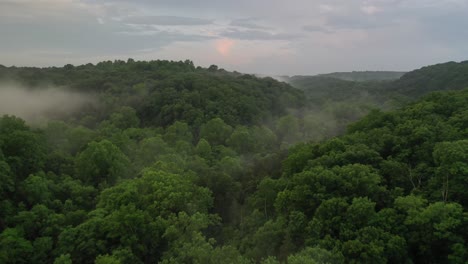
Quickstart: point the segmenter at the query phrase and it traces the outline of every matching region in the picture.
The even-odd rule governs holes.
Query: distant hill
[[[339,101],[347,101],[372,97],[375,102],[382,103],[397,97],[400,98],[413,99],[418,98],[430,92],[448,90],[459,90],[468,87],[468,61],[461,62],[449,62],[428,66],[406,73],[399,72],[362,72],[334,73],[311,76],[296,76],[284,78],[284,80],[293,86],[305,92],[311,100],[322,102],[326,100]],[[382,79],[386,76],[390,78],[390,73],[394,74],[395,79]],[[352,76],[355,80],[350,80]]]
[[[340,101],[361,100],[364,98],[368,98],[370,94],[380,94],[382,89],[405,74],[405,72],[381,71],[354,71],[352,72],[337,72],[325,74],[313,75],[309,76],[305,75],[298,75],[290,77],[281,76],[279,79],[284,81],[290,84],[294,87],[304,91],[311,101],[318,104],[329,100],[334,101]]]
[[[377,82],[363,82],[351,81],[330,77],[327,75],[318,75],[316,76],[294,76],[287,79],[287,82],[298,89],[303,90],[310,100],[318,103],[326,100],[339,101],[345,101],[351,98],[366,96],[371,88],[380,87],[381,84]]]
[[[410,97],[419,97],[430,92],[445,90],[459,90],[468,87],[468,61],[464,61],[460,62],[448,62],[424,67],[420,69],[409,72],[404,75],[399,79],[395,81],[388,87],[388,91],[398,93]]]
[[[325,74],[320,74],[317,76],[334,78],[342,80],[362,82],[367,81],[383,81],[394,80],[398,79],[407,72],[385,71],[354,71],[352,72],[337,72]]]

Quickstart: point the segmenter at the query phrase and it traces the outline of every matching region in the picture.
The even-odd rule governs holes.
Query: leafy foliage
[[[352,263],[464,263],[468,261],[468,197],[465,191],[468,177],[468,90],[433,93],[398,110],[387,112],[360,107],[360,96],[374,95],[394,85],[413,87],[405,94],[415,98],[427,90],[420,88],[421,75],[432,71],[428,67],[393,82],[351,82],[320,76],[314,80],[318,86],[314,104],[312,89],[304,92],[310,96],[306,101],[302,92],[272,79],[227,72],[217,67],[197,68],[190,62],[137,62],[130,60],[56,68],[0,68],[0,74],[40,89],[41,83],[47,82],[93,94],[98,103],[68,117],[32,127],[20,118],[6,115],[0,118],[0,263]],[[434,66],[442,72],[448,66],[450,77],[459,76],[459,81],[434,81],[441,89],[454,88],[463,83],[462,69],[465,63]],[[361,94],[353,98],[333,96],[332,89]],[[368,112],[364,118],[344,130],[345,124]],[[321,107],[329,111],[315,114],[309,111]],[[437,72],[437,79],[447,75]],[[340,136],[326,139],[337,132]]]

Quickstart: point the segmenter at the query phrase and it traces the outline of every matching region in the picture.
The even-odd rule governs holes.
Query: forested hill
[[[262,216],[268,219],[261,228],[251,229],[250,244],[253,253],[274,246],[277,253],[285,248],[297,252],[302,260],[317,259],[316,263],[463,263],[467,261],[468,196],[466,192],[468,171],[468,89],[460,91],[432,94],[398,111],[387,113],[375,111],[350,127],[346,135],[318,144],[301,144],[292,149],[284,162],[282,178],[276,179],[264,179],[258,186],[258,190],[253,199],[258,219]]]
[[[325,74],[320,74],[316,76],[334,78],[349,81],[355,81],[359,82],[368,81],[383,81],[394,80],[398,79],[405,74],[405,72],[389,71],[355,71],[351,72],[337,72]],[[300,76],[293,76],[296,77],[302,77]]]
[[[362,107],[360,101],[343,98],[330,103],[330,98],[314,101],[308,100],[300,90],[274,80],[225,71],[214,66],[205,69],[194,66],[190,61],[180,62],[157,61],[139,62],[129,60],[56,68],[30,68],[0,67],[0,112],[8,114],[0,116],[0,263],[94,263],[98,264],[125,263],[292,264],[361,263],[466,263],[468,259],[468,196],[466,192],[468,173],[468,90],[436,92],[394,111],[385,112]],[[31,119],[30,112],[43,112],[46,118],[34,123],[9,114],[11,109]],[[370,113],[345,131],[345,125],[366,113]],[[55,119],[61,110],[69,113]]]
[[[344,80],[334,77],[334,74],[313,76],[295,76],[286,80],[291,85],[303,91],[307,98],[310,106],[316,106],[316,112],[325,111],[331,112],[340,122],[336,131],[343,131],[343,127],[368,113],[370,110],[375,108],[385,110],[397,109],[431,92],[443,90],[456,90],[463,89],[468,87],[468,62],[449,62],[425,67],[404,74],[400,79],[394,80],[368,81],[354,81]],[[345,118],[340,118],[340,116],[345,116]]]
[[[417,70],[412,71],[403,75],[400,79],[395,81],[388,87],[388,91],[397,93],[414,98],[416,98],[433,91],[446,90],[459,90],[468,87],[468,61],[461,62],[450,62],[427,66]]]
[[[346,101],[364,96],[369,93],[369,89],[379,89],[381,85],[376,82],[359,82],[339,79],[327,76],[318,75],[316,76],[296,76],[286,79],[288,83],[304,92],[312,102],[321,104],[328,100],[335,101]]]
[[[448,62],[424,67],[407,73],[395,72],[395,78],[356,78],[342,78],[352,73],[338,73],[324,74],[313,76],[295,76],[284,79],[293,86],[302,90],[312,98],[320,98],[324,96],[328,99],[335,101],[341,101],[361,99],[363,96],[367,97],[371,96],[373,100],[382,103],[396,97],[405,97],[408,99],[416,99],[430,92],[444,90],[458,90],[468,87],[468,61],[461,62]],[[378,73],[380,72],[369,72],[371,77]],[[359,73],[365,75],[366,72],[352,72],[359,75]]]
[[[298,75],[290,77],[282,77],[281,79],[304,92],[313,103],[322,103],[328,100],[333,101],[345,101],[349,102],[357,100],[365,101],[366,99],[369,103],[373,103],[377,97],[383,101],[388,100],[391,96],[384,90],[387,86],[405,74],[404,72],[369,71],[339,72],[309,76],[302,76]],[[381,98],[382,91],[386,94]]]
[[[258,78],[250,75],[228,72],[214,65],[208,68],[195,67],[191,61],[180,62],[162,61],[134,61],[130,59],[126,61],[109,61],[101,62],[95,65],[89,64],[78,66],[67,65],[63,67],[39,68],[0,67],[0,82],[14,81],[28,88],[52,86],[97,95],[100,99],[100,109],[95,111],[87,110],[88,119],[102,119],[108,114],[120,107],[127,106],[134,108],[143,124],[155,126],[168,126],[177,120],[186,122],[197,127],[203,123],[215,117],[221,118],[230,125],[262,123],[284,114],[288,108],[300,108],[304,103],[303,93],[284,83],[278,82],[271,78]]]

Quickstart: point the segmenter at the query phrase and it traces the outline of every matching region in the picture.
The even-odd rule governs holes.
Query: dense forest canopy
[[[97,93],[106,104],[97,112],[107,114],[115,107],[125,105],[134,108],[144,125],[159,126],[165,127],[177,120],[186,122],[197,127],[203,123],[215,117],[221,118],[230,125],[259,123],[267,120],[272,117],[286,113],[287,107],[299,107],[303,102],[302,93],[283,83],[277,82],[270,78],[258,79],[251,75],[226,72],[214,65],[206,69],[195,67],[191,61],[180,62],[158,61],[135,61],[130,59],[126,61],[109,61],[101,62],[95,65],[89,64],[78,66],[67,65],[61,68],[54,67],[50,68],[0,68],[0,79],[14,81],[29,87],[52,86],[70,89],[74,91]],[[97,114],[91,111],[92,118]]]
[[[468,87],[468,74],[467,61],[461,62],[449,62],[425,67],[407,73],[397,72],[401,77],[384,79],[378,76],[389,72],[360,72],[324,74],[313,76],[296,76],[285,78],[286,82],[303,91],[308,98],[309,106],[313,108],[316,116],[327,116],[333,120],[338,120],[338,124],[328,131],[329,135],[336,135],[344,131],[344,129],[350,122],[355,121],[367,114],[373,109],[390,110],[399,108],[430,92],[445,90],[459,90]],[[343,78],[343,76],[355,76],[355,78]],[[362,76],[368,76],[365,81]]]
[[[468,61],[463,61],[461,62],[448,62],[424,67],[420,69],[408,73],[404,75],[398,80],[394,82],[390,89],[393,91],[401,93],[408,96],[418,97],[432,91],[447,90],[459,90],[467,87],[468,79]]]
[[[0,67],[0,93],[5,103],[0,109],[5,114],[0,119],[0,263],[282,263],[297,264],[320,263],[466,263],[468,259],[468,196],[466,192],[468,173],[468,99],[466,62],[435,65],[411,72],[394,81],[349,81],[327,76],[296,79],[299,89],[273,79],[226,71],[214,65],[207,68],[195,67],[192,62],[129,61],[107,61],[96,64],[45,68]],[[48,104],[28,105],[14,116],[7,101],[18,102],[39,95],[49,99]],[[65,108],[56,104],[57,98],[70,103],[80,97],[80,104]]]
[[[350,81],[377,81],[394,80],[398,79],[405,74],[405,72],[389,71],[355,71],[351,72],[339,72],[324,74],[320,74],[317,76],[326,77],[340,79]]]
[[[407,73],[399,72],[359,72],[322,74],[313,76],[295,76],[285,79],[288,83],[313,97],[320,98],[326,97],[336,101],[341,101],[347,98],[359,98],[363,96],[372,96],[378,103],[382,103],[396,96],[402,96],[412,99],[417,98],[430,92],[444,90],[457,90],[466,88],[468,85],[468,61],[460,62],[448,62],[424,67]],[[383,76],[394,76],[386,78]]]

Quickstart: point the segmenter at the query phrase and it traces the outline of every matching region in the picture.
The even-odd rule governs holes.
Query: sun
[[[235,41],[231,39],[225,39],[227,38],[222,39],[218,39],[215,44],[217,52],[223,56],[228,56],[230,53],[232,49],[235,44]]]

